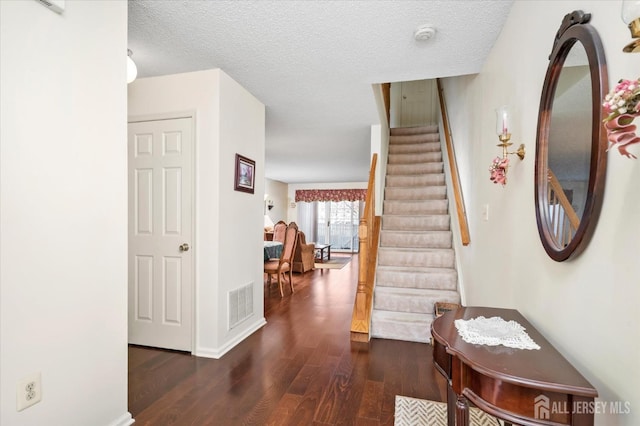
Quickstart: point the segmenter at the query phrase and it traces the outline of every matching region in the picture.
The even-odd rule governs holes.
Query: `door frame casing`
[[[197,130],[197,112],[194,110],[181,111],[162,113],[131,116],[127,116],[127,124],[152,121],[156,121],[191,118],[192,143],[193,142],[190,162],[192,183],[190,196],[191,202],[191,229],[192,243],[190,249],[194,251],[188,266],[191,268],[192,285],[191,310],[192,319],[190,332],[191,336],[190,340],[191,344],[190,353],[195,354],[197,332],[196,331],[198,314],[197,309],[198,290],[197,257],[198,238],[197,237],[196,209],[197,179],[197,161],[198,151],[197,147],[198,143]],[[127,216],[131,206],[127,205]],[[129,229],[127,232],[127,240],[129,237]],[[127,161],[129,161],[129,156],[127,152]],[[127,191],[129,183],[127,178]],[[126,302],[128,307],[129,301]]]

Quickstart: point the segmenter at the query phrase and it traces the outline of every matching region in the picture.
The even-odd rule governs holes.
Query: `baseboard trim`
[[[219,348],[209,348],[197,347],[194,353],[195,356],[218,359],[220,358],[234,347],[256,331],[266,325],[266,321],[264,317],[262,317],[248,327],[245,331],[231,339]]]
[[[109,424],[109,426],[127,426],[132,425],[135,421],[132,417],[131,412],[127,412],[124,414],[119,418]]]

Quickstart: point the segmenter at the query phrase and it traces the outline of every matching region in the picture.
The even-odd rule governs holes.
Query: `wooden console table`
[[[447,313],[432,322],[431,332],[434,339],[433,355],[436,367],[448,382],[448,425],[469,426],[468,401],[485,412],[517,425],[594,425],[594,398],[598,395],[596,389],[516,310],[479,307],[464,307]],[[514,320],[523,326],[528,334],[542,349],[538,350],[515,349],[502,346],[491,346],[470,344],[463,341],[454,325],[456,319],[468,320],[480,316],[489,317],[498,316],[507,321]]]

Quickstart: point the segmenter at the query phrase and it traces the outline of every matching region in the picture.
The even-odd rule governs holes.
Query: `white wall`
[[[287,220],[288,199],[288,195],[287,191],[288,187],[286,183],[270,179],[265,179],[265,194],[268,194],[269,199],[273,201],[274,206],[271,210],[267,210],[267,215],[270,217],[274,224],[280,220]]]
[[[265,324],[264,315],[263,241],[264,203],[265,106],[226,74],[220,70],[220,166],[218,170],[218,178],[220,193],[219,252],[220,266],[218,273],[217,302],[217,334],[216,351],[211,355],[219,357],[250,334]],[[227,292],[250,283],[254,283],[254,315],[232,331],[228,331]],[[250,194],[233,190],[234,180],[235,156],[236,152],[256,161],[255,192]]]
[[[374,172],[375,176],[374,183],[374,193],[375,197],[374,210],[374,214],[379,216],[382,214],[384,198],[384,192],[385,176],[382,171],[382,170],[386,171],[386,165],[388,149],[389,129],[385,126],[385,131],[382,130],[383,126],[379,124],[371,125],[371,138],[370,142],[371,146],[371,163],[373,160],[373,155],[377,153],[376,167]],[[383,151],[385,155],[380,155]],[[384,160],[385,164],[381,164]],[[367,190],[368,188],[368,181],[367,183]]]
[[[621,1],[515,1],[506,24],[480,75],[445,79],[444,86],[463,183],[471,229],[471,244],[457,253],[464,269],[467,304],[516,308],[547,336],[548,340],[569,359],[598,390],[602,402],[622,401],[631,403],[632,413],[627,415],[597,414],[597,425],[640,425],[640,388],[637,383],[640,373],[640,310],[637,305],[640,300],[640,194],[637,190],[640,172],[637,161],[623,158],[614,150],[609,153],[605,199],[597,229],[587,249],[575,259],[559,263],[550,259],[542,247],[537,231],[534,201],[534,164],[538,107],[549,55],[554,37],[564,15],[578,8],[592,14],[591,22],[602,38],[606,54],[611,86],[621,78],[638,78],[640,55],[622,53],[621,49],[629,40],[629,31],[620,19]],[[490,182],[488,168],[492,158],[498,154],[494,109],[504,103],[515,106],[513,142],[526,144],[527,155],[524,161],[513,160],[505,188]],[[489,205],[489,222],[481,219],[483,205]],[[639,146],[630,149],[640,155]]]
[[[389,134],[389,126],[382,88],[381,84],[375,84],[372,86],[380,124],[375,124],[371,126],[371,161],[374,153],[378,153],[375,175],[375,198],[375,215],[382,216],[384,197],[384,189],[386,181],[386,173],[388,158]],[[394,102],[400,102],[400,100],[394,100],[393,97],[390,101],[390,105],[395,105]]]
[[[195,295],[196,299],[195,338],[195,355],[218,358],[247,336],[264,324],[262,259],[264,182],[264,137],[265,119],[264,106],[220,69],[140,79],[129,85],[129,117],[146,117],[179,115],[185,112],[195,115],[196,130],[195,211]],[[227,292],[254,282],[254,315],[233,330],[228,332]],[[234,190],[234,173],[236,152],[256,162],[254,195]],[[246,261],[252,252],[256,260],[249,268]]]
[[[132,422],[127,407],[127,255],[126,81],[127,2],[66,2],[66,11],[60,16],[34,1],[1,1],[0,9],[0,230],[0,425],[124,425]],[[18,380],[33,372],[42,372],[42,401],[21,412],[16,412],[16,387]]]

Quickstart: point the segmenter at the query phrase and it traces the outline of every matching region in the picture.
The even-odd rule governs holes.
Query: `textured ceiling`
[[[141,77],[164,75],[219,67],[266,105],[266,177],[289,183],[367,181],[370,156],[370,126],[379,122],[372,89],[374,83],[406,81],[478,73],[499,33],[513,1],[429,1],[312,1],[157,1],[129,0],[129,45]],[[425,42],[414,41],[413,32],[427,23],[436,29],[435,37]]]

